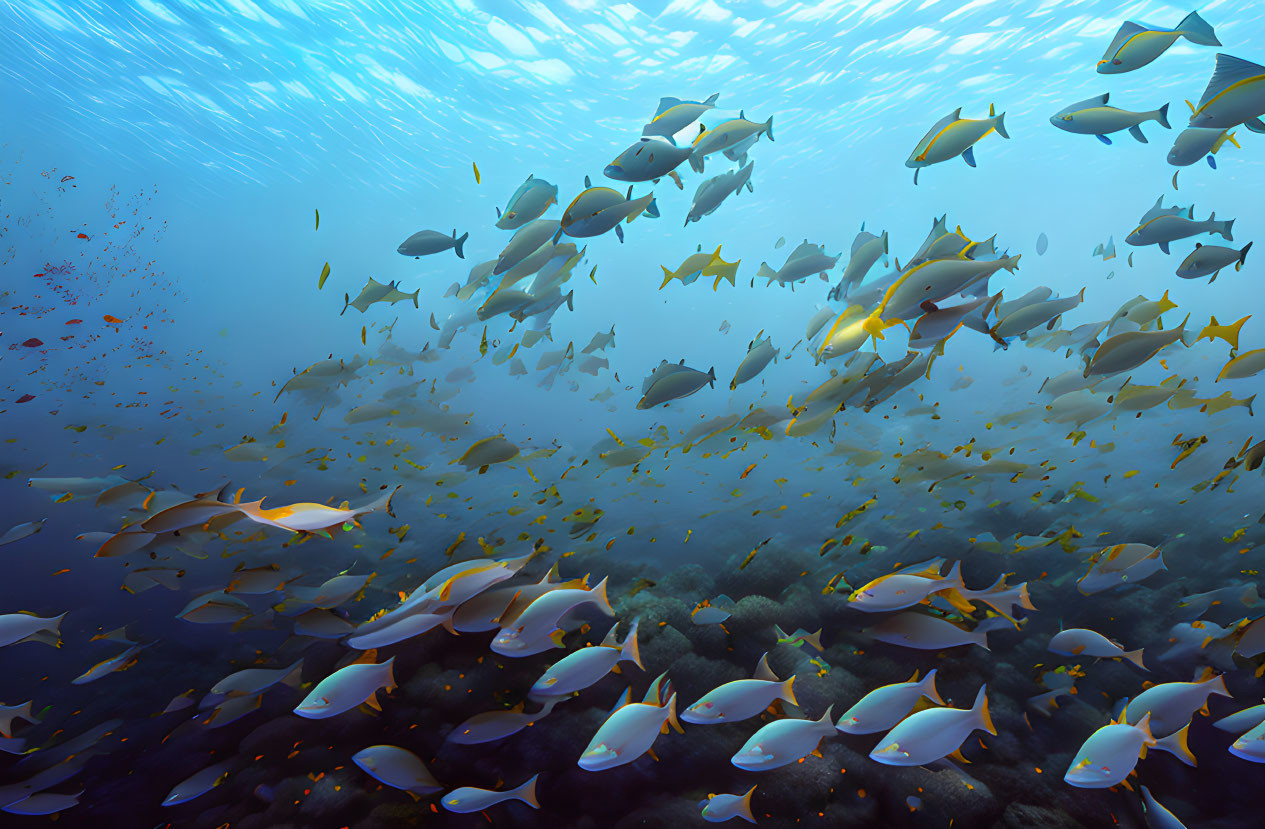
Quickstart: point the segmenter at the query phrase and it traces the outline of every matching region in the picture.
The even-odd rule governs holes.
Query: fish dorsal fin
[[[740,113],[738,117],[739,120],[746,120],[745,117],[745,110],[740,110]]]
[[[1113,39],[1109,45],[1104,56],[1104,60],[1109,60],[1118,52],[1120,48],[1134,36],[1141,32],[1147,31],[1145,27],[1131,21],[1126,21],[1121,25]]]
[[[673,97],[662,97],[655,112],[653,117],[657,118],[669,109],[681,103],[680,99]]]
[[[617,701],[611,712],[612,715],[623,707],[627,705],[631,704],[632,696],[631,687],[628,687]]]
[[[591,188],[591,179],[587,174],[584,179],[585,188]]]
[[[780,681],[778,677],[772,671],[768,664],[767,659],[767,651],[758,662],[753,675],[753,679],[776,682]]]
[[[1083,100],[1070,105],[1057,114],[1062,115],[1071,113],[1088,108],[1106,106],[1109,99],[1109,92]]]
[[[1215,70],[1197,106],[1201,109],[1211,100],[1234,84],[1251,77],[1265,75],[1265,67],[1251,62],[1222,53],[1218,53]]]

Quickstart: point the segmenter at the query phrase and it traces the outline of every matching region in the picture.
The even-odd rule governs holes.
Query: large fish
[[[749,164],[735,171],[730,171],[702,182],[697,188],[689,211],[685,219],[685,225],[697,221],[715,211],[728,196],[740,192],[744,186],[752,193],[753,188],[749,181],[755,164]]]
[[[671,141],[658,138],[644,137],[620,153],[604,170],[604,175],[615,180],[629,182],[657,181],[662,177],[673,173],[674,169],[691,156],[692,149],[688,147],[679,147]]]
[[[1173,29],[1147,26],[1128,21],[1122,24],[1097,65],[1097,72],[1101,74],[1119,74],[1135,70],[1148,64],[1165,52],[1179,37],[1184,37],[1192,43],[1210,46],[1221,46],[1220,41],[1216,38],[1213,28],[1200,17],[1197,12],[1191,12]]]
[[[1265,132],[1265,123],[1260,119],[1265,113],[1265,67],[1224,53],[1218,53],[1215,70],[1197,106],[1190,103],[1192,114],[1189,123],[1190,127],[1229,129],[1242,123],[1254,132]]]
[[[622,243],[624,236],[620,221],[630,222],[643,212],[657,216],[653,193],[633,200],[631,184],[625,197],[609,187],[592,187],[590,179],[586,175],[585,180],[586,189],[576,196],[564,212],[560,225],[559,235],[563,233],[574,238],[594,237],[613,229]]]
[[[715,380],[714,366],[706,373],[684,366],[684,360],[677,364],[670,364],[665,359],[643,383],[643,396],[637,404],[637,409],[646,409],[691,395],[708,385],[714,386]]]
[[[673,97],[662,97],[651,120],[641,131],[643,136],[655,136],[670,137],[697,121],[702,115],[715,106],[720,93],[714,93],[703,101],[686,101]]]
[[[1167,118],[1168,106],[1167,102],[1157,110],[1146,112],[1134,112],[1107,105],[1109,93],[1104,94],[1068,106],[1050,118],[1050,122],[1056,127],[1070,133],[1095,136],[1105,144],[1111,144],[1108,134],[1126,129],[1140,143],[1148,143],[1140,124],[1154,120],[1166,129],[1172,129]]]
[[[971,168],[976,166],[973,150],[974,144],[994,132],[1004,138],[1009,138],[1004,126],[1004,113],[996,114],[994,106],[990,105],[989,118],[976,120],[962,119],[960,107],[934,124],[918,143],[906,162],[906,166],[915,169],[914,183],[917,184],[918,172],[921,168],[960,156]]]
[[[542,179],[536,179],[530,174],[524,182],[509,199],[504,212],[497,208],[498,219],[496,223],[497,228],[505,230],[515,230],[543,215],[551,204],[557,203],[557,187]]]
[[[725,150],[746,141],[753,136],[766,135],[771,142],[775,139],[772,132],[773,120],[772,116],[764,123],[746,120],[744,111],[740,111],[738,118],[726,121],[711,130],[700,130],[700,134],[694,140],[689,160],[692,168],[699,173],[704,172],[704,160],[707,155]]]

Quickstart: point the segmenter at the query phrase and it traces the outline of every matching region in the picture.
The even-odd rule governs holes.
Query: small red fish
[[[62,176],[61,182],[63,183],[72,180],[74,180],[75,177],[71,175],[67,175],[63,177]]]
[[[80,319],[72,319],[68,321],[65,323],[69,325],[72,324],[81,324],[83,321]]]
[[[91,238],[89,236],[83,233],[77,233],[77,238],[86,240]]]
[[[16,400],[16,403],[23,403],[28,402],[34,399],[34,395],[26,394]]]
[[[25,347],[29,347],[33,348],[41,346],[44,344],[42,341],[36,338],[31,338],[20,344]]]
[[[106,314],[103,318],[106,323],[113,324],[120,324],[124,321],[112,315]]]

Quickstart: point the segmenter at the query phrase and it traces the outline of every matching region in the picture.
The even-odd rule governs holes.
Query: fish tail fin
[[[1224,675],[1218,675],[1206,681],[1206,682],[1212,686],[1212,693],[1228,697],[1232,697],[1225,686]]]
[[[742,796],[736,814],[751,823],[755,823],[756,821],[751,811],[751,797],[757,786],[754,785]]]
[[[1004,112],[995,116],[993,127],[996,132],[1002,137],[1008,139],[1010,138],[1004,126],[1004,120],[1005,114]]]
[[[574,296],[574,288],[568,292],[568,293],[565,299],[569,310],[573,312],[574,310],[573,300]]]
[[[1135,650],[1123,652],[1122,657],[1144,670],[1148,670],[1143,662],[1143,649],[1140,648]]]
[[[1171,129],[1171,126],[1168,120],[1168,115],[1169,103],[1165,102],[1155,113],[1155,120],[1163,127],[1167,129]]]
[[[1209,46],[1221,46],[1222,44],[1216,36],[1213,27],[1201,18],[1197,12],[1192,12],[1177,25],[1176,30],[1193,43]]]
[[[1236,270],[1241,269],[1242,265],[1245,264],[1246,257],[1253,243],[1249,242],[1240,252],[1239,260],[1236,266]]]
[[[716,377],[713,367],[709,368],[708,376],[709,378],[709,385],[714,388]]]
[[[1003,260],[1003,266],[1007,271],[1012,272],[1016,270],[1022,254],[1017,254],[1013,256],[1007,257]]]
[[[770,282],[776,278],[777,272],[772,269],[766,262],[762,262],[757,272],[757,278],[766,278],[770,280]]]
[[[692,152],[688,160],[691,168],[697,173],[701,174],[704,170],[704,159],[702,155],[696,151]]]
[[[672,273],[664,266],[660,266],[664,274],[664,279],[659,289],[662,290],[668,285],[672,278]]]
[[[702,103],[710,106],[715,106],[719,96],[719,93],[713,93]]]
[[[986,694],[986,685],[982,685],[977,695],[972,711],[978,715],[980,722],[980,727],[995,736],[998,734],[991,717]]]
[[[531,806],[536,809],[540,808],[536,793],[536,785],[539,774],[533,776],[528,780],[508,794],[512,797],[517,799]]]
[[[935,681],[937,670],[932,668],[921,682],[921,691],[922,695],[942,706],[946,704],[938,692],[935,685]]]
[[[350,307],[350,298],[348,293],[344,293],[344,298],[345,302],[344,307],[340,313],[340,317],[345,313],[348,307]]]
[[[1176,733],[1157,740],[1152,749],[1165,751],[1173,755],[1188,766],[1195,767],[1197,762],[1188,745],[1188,737],[1189,723]]]
[[[833,704],[830,704],[819,720],[817,720],[817,723],[830,728],[831,732],[835,731],[833,719]]]
[[[770,142],[774,141],[773,128],[773,116],[769,116],[771,117],[765,122],[764,127],[766,134]]]
[[[464,255],[463,248],[464,244],[468,238],[469,234],[468,231],[459,237],[456,237],[454,228],[453,235],[454,241],[454,249],[458,257],[464,259]]]
[[[779,692],[779,696],[787,702],[798,707],[799,704],[795,695],[793,687],[795,679],[794,674],[782,683]]]
[[[1218,233],[1225,239],[1229,241],[1233,241],[1232,231],[1232,227],[1235,221],[1234,219],[1221,222],[1221,227],[1219,230],[1213,231]]]
[[[606,615],[614,617],[615,613],[609,602],[606,591],[607,583],[607,578],[603,578],[596,586],[589,591],[592,599]]]
[[[631,624],[629,631],[621,647],[621,660],[629,661],[633,662],[636,666],[644,671],[645,669],[641,659],[638,641],[638,620],[636,617]]]
[[[420,307],[419,302],[420,288],[411,295],[411,296],[415,309]]]
[[[684,729],[681,725],[676,712],[676,705],[677,695],[674,690],[669,696],[666,702],[667,716],[665,723],[665,729],[669,726],[678,733],[683,733]]]

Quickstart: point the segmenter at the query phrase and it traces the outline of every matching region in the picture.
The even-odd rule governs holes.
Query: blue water
[[[496,825],[691,825],[706,795],[758,787],[753,807],[760,823],[925,826],[1145,825],[1136,793],[1072,788],[1061,779],[1079,745],[1147,682],[1191,681],[1205,666],[1225,675],[1233,700],[1213,698],[1214,718],[1250,706],[1263,695],[1255,657],[1201,654],[1161,662],[1181,596],[1257,579],[1263,478],[1240,468],[1210,488],[1225,463],[1262,436],[1249,409],[1168,408],[1059,423],[1038,390],[1046,378],[1084,365],[1077,355],[958,331],[927,375],[869,411],[852,404],[812,435],[787,437],[790,413],[844,361],[816,364],[804,328],[838,281],[857,231],[889,232],[890,250],[866,283],[909,261],[936,217],[1023,259],[989,284],[1009,301],[1040,285],[1085,301],[1058,321],[1063,330],[1106,319],[1130,298],[1169,296],[1165,331],[1189,316],[1187,340],[1114,380],[1154,386],[1174,375],[1201,400],[1265,392],[1261,376],[1214,382],[1230,354],[1226,341],[1193,338],[1207,323],[1244,318],[1239,354],[1261,345],[1260,252],[1210,283],[1173,274],[1196,240],[1176,242],[1171,255],[1124,241],[1156,199],[1234,221],[1233,248],[1259,238],[1263,139],[1242,126],[1215,159],[1178,170],[1164,158],[1222,52],[1264,64],[1265,6],[1227,0],[1199,8],[1223,47],[1178,42],[1142,70],[1108,77],[1093,70],[1122,20],[1172,27],[1192,9],[1155,3],[899,0],[811,3],[389,3],[140,0],[114,3],[3,2],[0,20],[0,529],[46,518],[41,531],[4,546],[0,613],[67,614],[58,650],[30,642],[0,649],[0,703],[50,706],[41,724],[17,727],[31,754],[0,755],[0,791],[60,762],[59,745],[98,724],[121,720],[84,767],[46,791],[84,795],[60,814],[63,825],[332,826],[479,825],[373,782],[349,758],[372,743],[408,745],[446,786],[512,787],[538,772],[542,808],[492,806]],[[562,650],[516,661],[491,656],[483,633],[394,645],[400,688],[375,712],[311,723],[289,713],[353,649],[292,635],[279,594],[252,600],[243,624],[194,624],[175,617],[193,597],[225,587],[235,566],[277,563],[309,587],[344,571],[377,577],[340,611],[358,625],[453,560],[528,553],[533,542],[549,545],[519,579],[535,583],[558,558],[565,577],[606,576],[618,619],[641,617],[647,668],[606,679],[524,733],[492,746],[446,746],[445,735],[466,716],[513,705]],[[665,670],[687,704],[722,682],[746,676],[765,650],[777,675],[796,674],[804,716],[838,715],[871,689],[938,666],[946,699],[966,707],[985,680],[1000,734],[966,751],[981,796],[972,800],[952,771],[897,770],[866,758],[873,744],[850,736],[822,744],[826,758],[750,775],[728,763],[755,724],[690,727],[655,744],[662,761],[583,773],[575,761],[628,681],[636,698]],[[529,173],[559,186],[556,220],[589,178],[624,192],[601,171],[638,136],[664,95],[699,101],[716,92],[706,128],[739,115],[775,125],[750,151],[753,184],[696,224],[681,226],[699,182],[737,167],[721,155],[634,191],[654,194],[658,211],[591,240],[565,288],[575,299],[551,318],[550,339],[519,349],[526,377],[493,358],[532,325],[502,317],[470,322],[443,348],[437,326],[482,304],[490,285],[464,303],[445,293],[508,243],[496,215]],[[244,489],[243,501],[361,503],[383,486],[403,485],[390,515],[364,515],[361,529],[302,539],[247,523],[119,558],[93,557],[100,540],[153,513],[143,495],[107,505],[27,485],[31,479],[112,474],[164,494]],[[846,595],[873,578],[936,555],[962,561],[968,586],[1027,579],[1039,612],[980,647],[916,651],[873,642]],[[1139,763],[1140,781],[1188,825],[1255,826],[1257,766],[1225,751],[1233,739],[1196,714],[1189,734],[1198,769],[1161,754]],[[254,664],[281,668],[304,656],[303,689],[271,688],[257,711],[221,729],[190,725],[195,708],[156,717],[172,697]],[[1169,103],[1173,131],[1143,123],[1146,145],[1120,131],[1109,146],[1050,126],[1054,111],[1106,91],[1115,106],[1145,112]],[[979,119],[1003,111],[1009,140],[989,134],[974,149],[975,169],[955,158],[913,174],[904,162],[926,129],[954,108]],[[1082,596],[1074,586],[1104,545],[1163,542],[1168,570],[1110,593]],[[1046,652],[1049,635],[1076,625],[1146,649],[1149,672]],[[716,374],[716,386],[653,410],[636,409],[644,378],[664,359]],[[754,278],[761,261],[777,268],[803,239],[843,256],[824,282],[815,275],[789,289]],[[1024,710],[1038,673],[1080,664],[1079,695],[1047,720]],[[84,686],[70,681],[124,647],[90,638],[125,624],[148,645],[134,666]],[[660,282],[690,254],[716,249],[739,265],[735,284]],[[277,393],[295,372],[328,358],[375,362],[313,394]],[[919,449],[969,466],[1003,458],[1026,467],[942,482],[909,468]],[[237,762],[227,781],[186,806],[159,806],[176,782],[226,757]],[[469,234],[464,256],[403,257],[395,247],[418,229]],[[480,474],[455,463],[474,441],[502,433],[521,454]],[[824,631],[826,672],[771,636],[771,624]],[[781,350],[778,361],[732,393],[728,381],[759,332]],[[725,634],[689,623],[693,607],[720,594],[743,604]],[[340,313],[372,276],[420,299]],[[595,377],[577,370],[582,347],[614,326],[615,343]],[[585,610],[569,625],[568,650],[601,639],[609,620]],[[169,567],[175,589],[119,590],[131,571]],[[345,414],[414,382],[380,419],[349,424]],[[906,354],[903,327],[862,348],[893,364]],[[1203,617],[1223,625],[1260,612],[1225,601]],[[622,446],[646,449],[638,464],[608,468],[601,456]],[[541,354],[575,343],[562,372],[535,370]],[[428,430],[408,418],[445,405],[454,425]],[[572,536],[564,515],[600,508],[593,530]],[[717,436],[694,446],[684,433],[722,416]],[[467,674],[471,693],[453,703],[440,688]],[[251,461],[227,451],[251,438],[268,449]],[[767,414],[767,430],[734,428],[754,407]],[[1070,542],[1015,552],[1073,527]],[[1174,467],[1180,440],[1208,440]],[[1090,255],[1112,237],[1116,258]],[[4,814],[16,826],[50,820]]]

